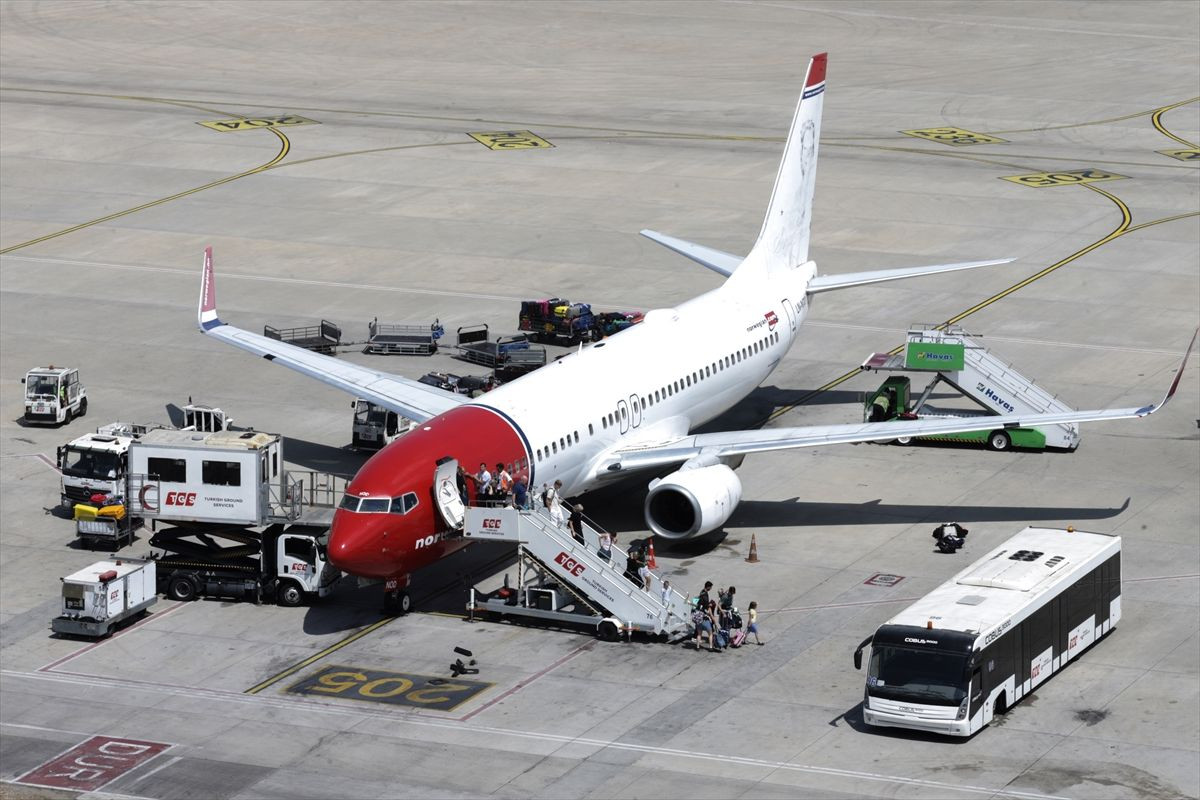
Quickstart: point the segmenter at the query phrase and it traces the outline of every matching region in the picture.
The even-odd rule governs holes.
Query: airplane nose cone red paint
[[[402,537],[399,530],[394,538],[387,529],[390,514],[360,514],[339,509],[334,513],[329,542],[329,559],[334,566],[346,573],[369,578],[388,578],[401,571],[399,548],[389,549],[389,540],[395,539],[397,546]]]
[[[347,496],[383,500],[403,497],[410,492],[416,496],[416,504],[394,503],[394,512],[367,513],[341,508],[335,511],[329,539],[329,557],[332,564],[348,574],[372,578],[399,577],[427,565],[463,545],[462,538],[449,533],[437,507],[433,484],[438,461],[446,457],[455,458],[465,470],[473,475],[482,461],[494,473],[496,463],[504,463],[514,477],[531,478],[530,454],[522,434],[507,416],[486,407],[466,404],[430,420],[373,455],[347,487]]]

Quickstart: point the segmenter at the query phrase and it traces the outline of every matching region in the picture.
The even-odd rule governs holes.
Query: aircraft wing
[[[212,247],[207,247],[205,253],[198,317],[199,327],[203,333],[369,401],[417,422],[422,422],[469,401],[464,396],[408,379],[317,353],[223,323],[217,315],[212,260]]]
[[[1077,423],[1145,417],[1162,408],[1174,395],[1200,329],[1194,335],[1167,392],[1159,403],[1139,407],[1065,412],[1049,414],[1018,414],[955,418],[904,420],[836,425],[750,430],[690,435],[666,441],[627,446],[615,451],[599,465],[598,473],[663,467],[681,463],[698,456],[732,457],[755,453],[837,444],[892,440],[898,438],[1067,423]]]

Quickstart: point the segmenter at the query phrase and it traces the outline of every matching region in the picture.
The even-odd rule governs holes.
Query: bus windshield
[[[873,644],[867,680],[869,693],[880,698],[930,705],[959,705],[966,695],[967,687],[966,669],[967,665],[967,654],[927,649],[921,649]]]
[[[120,464],[119,457],[117,453],[70,449],[64,455],[64,462],[62,466],[62,473],[74,477],[96,479],[113,479],[118,477]]]

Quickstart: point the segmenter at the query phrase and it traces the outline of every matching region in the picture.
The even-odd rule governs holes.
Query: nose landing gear
[[[384,584],[383,607],[383,613],[388,616],[401,616],[408,613],[411,607],[411,598],[407,590],[408,582],[408,576],[388,578]]]

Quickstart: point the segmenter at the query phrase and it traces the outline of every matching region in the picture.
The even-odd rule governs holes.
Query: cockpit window
[[[394,514],[406,514],[418,505],[418,499],[415,493],[410,492],[398,497],[392,498],[390,512]]]
[[[340,509],[357,512],[359,506],[360,498],[354,495],[345,494],[339,506]]]
[[[367,498],[362,500],[359,510],[362,513],[387,513],[391,504],[390,498]]]

